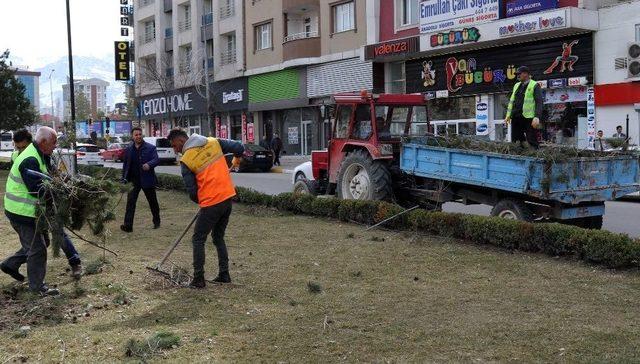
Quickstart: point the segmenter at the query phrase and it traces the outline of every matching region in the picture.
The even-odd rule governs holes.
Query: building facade
[[[20,69],[16,69],[15,76],[25,87],[25,95],[33,106],[35,111],[39,111],[40,106],[39,97],[39,79],[42,73]]]
[[[88,100],[92,117],[95,119],[100,111],[105,114],[108,112],[107,97],[107,88],[110,84],[108,82],[97,78],[92,78],[84,80],[74,80],[74,90],[76,93],[80,93]],[[71,116],[70,109],[70,97],[69,84],[65,84],[62,86],[63,90],[63,102],[64,106],[63,113],[63,120],[69,120]]]
[[[596,51],[595,56],[595,95],[597,130],[603,130],[604,136],[611,136],[615,131],[616,126],[621,125],[635,144],[639,144],[640,108],[640,16],[640,1],[623,3],[615,3],[611,6],[603,7],[598,10],[600,25],[594,37]]]
[[[437,1],[395,0],[387,2],[369,1],[374,16],[368,18],[377,34],[369,34],[365,58],[374,63],[374,81],[387,93],[424,93],[428,98],[429,118],[437,135],[450,134],[479,135],[494,140],[510,140],[510,132],[504,121],[509,95],[516,81],[516,68],[527,65],[532,71],[532,77],[543,87],[544,101],[544,125],[539,138],[552,142],[588,146],[595,134],[594,126],[588,122],[589,103],[588,98],[593,96],[594,74],[594,33],[598,28],[598,11],[578,7],[578,1],[540,2],[523,0],[515,1],[486,1],[479,17],[473,9],[437,12],[432,6]]]
[[[362,47],[366,44],[367,30],[365,0],[341,1],[315,0],[263,0],[246,2],[244,31],[246,35],[245,50],[247,57],[245,74],[248,78],[249,99],[247,121],[254,124],[260,139],[266,137],[268,141],[277,133],[282,138],[285,154],[309,154],[312,150],[326,147],[331,128],[331,95],[342,92],[351,92],[372,88],[372,66],[361,59]]]

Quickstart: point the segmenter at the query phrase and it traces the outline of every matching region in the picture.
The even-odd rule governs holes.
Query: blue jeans
[[[67,234],[63,230],[63,244],[60,246],[65,255],[68,260],[69,266],[73,266],[81,264],[80,256],[72,242]],[[47,247],[50,243],[49,233],[45,233],[43,234]]]

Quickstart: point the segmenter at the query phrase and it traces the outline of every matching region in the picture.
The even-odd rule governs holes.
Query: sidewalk
[[[294,156],[281,156],[280,158],[281,166],[274,166],[271,171],[273,173],[292,173],[294,168],[300,164],[311,160],[311,156],[299,155]]]

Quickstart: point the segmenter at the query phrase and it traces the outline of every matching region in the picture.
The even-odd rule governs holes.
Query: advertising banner
[[[527,14],[557,8],[558,4],[557,0],[507,0],[506,5],[506,17],[509,17]]]
[[[292,145],[296,145],[299,143],[298,140],[298,127],[289,127],[288,130],[288,144]]]
[[[245,113],[242,113],[241,120],[241,126],[242,130],[241,131],[241,135],[242,143],[245,144],[247,143],[247,118]]]
[[[110,123],[115,124],[114,129],[114,135],[118,136],[125,135],[130,135],[131,131],[131,122],[127,121],[113,121]]]
[[[220,138],[221,136],[221,123],[220,118],[221,117],[217,116],[215,118],[215,136],[216,138]]]
[[[433,33],[449,29],[467,27],[499,19],[500,4],[500,0],[423,0],[420,4],[420,33]]]
[[[595,109],[595,95],[593,86],[587,89],[587,129],[588,149],[594,149],[595,147],[596,128]]]
[[[489,135],[489,110],[488,95],[482,95],[476,97],[476,135],[484,136],[485,135]]]
[[[575,77],[584,77],[589,83],[593,82],[593,38],[590,33],[562,38],[459,53],[412,60],[406,62],[407,93],[420,93],[435,92],[437,97],[447,97],[463,95],[475,95],[483,93],[498,93],[511,91],[517,79],[517,68],[521,66],[529,67],[533,79],[537,81],[554,80],[553,85],[561,86],[567,84],[563,80]]]
[[[252,122],[248,123],[247,124],[247,138],[249,143],[254,143],[255,141],[254,127],[254,123]]]

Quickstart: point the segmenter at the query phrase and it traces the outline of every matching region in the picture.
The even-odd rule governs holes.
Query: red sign
[[[227,126],[226,124],[222,124],[220,128],[220,138],[225,139],[229,138],[228,137],[227,130]]]
[[[412,37],[403,39],[365,46],[365,60],[397,55],[403,55],[409,53],[415,53],[418,49],[419,37]]]
[[[221,136],[221,126],[220,117],[215,117],[215,136],[216,138],[220,138]]]
[[[242,143],[245,144],[247,143],[247,120],[246,115],[244,112],[241,117],[242,133]]]
[[[254,143],[255,142],[254,133],[254,123],[252,122],[248,123],[247,124],[247,138],[250,143]]]

